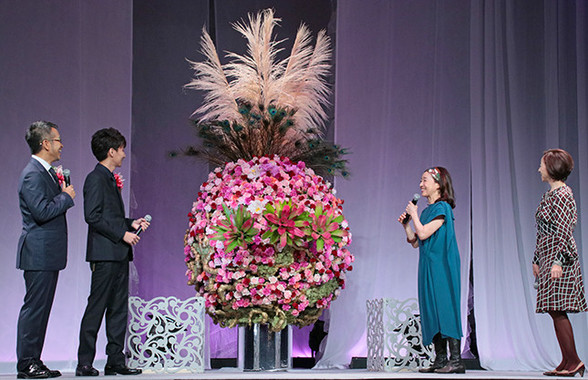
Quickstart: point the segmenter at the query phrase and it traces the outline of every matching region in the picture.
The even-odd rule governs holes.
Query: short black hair
[[[52,135],[52,128],[58,129],[57,125],[53,123],[46,121],[36,121],[29,126],[25,135],[25,139],[30,148],[31,154],[36,154],[40,152],[43,141],[51,139]]]
[[[126,139],[117,129],[113,128],[104,128],[94,133],[92,137],[91,144],[92,151],[94,155],[98,161],[102,161],[107,158],[109,150],[112,148],[117,150],[121,147],[126,147]]]

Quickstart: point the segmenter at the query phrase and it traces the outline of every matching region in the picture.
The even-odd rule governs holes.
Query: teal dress
[[[425,225],[439,216],[444,216],[444,223],[435,233],[428,238],[419,242],[418,294],[423,340],[423,345],[429,345],[436,334],[441,333],[444,338],[450,337],[461,340],[462,334],[460,311],[460,258],[454,228],[454,217],[451,206],[447,202],[439,201],[425,208],[420,217],[421,224]]]

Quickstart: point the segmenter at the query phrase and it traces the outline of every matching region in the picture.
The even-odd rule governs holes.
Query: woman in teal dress
[[[422,196],[427,198],[429,204],[418,217],[418,207],[412,203],[408,204],[405,211],[398,219],[405,229],[408,243],[419,250],[418,287],[419,305],[423,339],[423,345],[434,344],[436,355],[435,360],[429,368],[423,368],[419,372],[454,373],[465,373],[465,367],[461,358],[461,341],[462,334],[460,310],[460,258],[454,228],[454,216],[452,210],[455,206],[454,195],[451,178],[448,171],[442,167],[433,167],[425,171],[421,178],[420,187]],[[448,345],[450,357],[448,361],[447,352]],[[408,223],[412,219],[413,226]]]

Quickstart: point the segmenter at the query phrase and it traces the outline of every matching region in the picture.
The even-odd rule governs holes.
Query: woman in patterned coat
[[[553,319],[556,334],[562,354],[562,360],[555,370],[543,373],[548,376],[573,376],[577,373],[583,375],[585,368],[576,351],[572,327],[567,315],[570,312],[574,313],[588,310],[584,290],[577,249],[573,235],[573,231],[577,221],[576,206],[572,191],[564,182],[575,166],[570,153],[560,149],[546,150],[541,160],[539,171],[542,181],[550,184],[550,190],[543,195],[539,206],[536,211],[537,241],[533,264],[533,271],[537,284],[537,313],[548,313]]]

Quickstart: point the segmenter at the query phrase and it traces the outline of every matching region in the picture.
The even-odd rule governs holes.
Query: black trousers
[[[78,365],[92,365],[95,357],[97,335],[101,325],[103,317],[106,316],[106,328],[107,344],[106,348],[107,360],[107,365],[125,365],[125,357],[123,351],[127,325],[128,311],[128,296],[129,262],[125,261],[106,261],[89,263],[92,270],[91,288],[87,306],[82,319],[80,331],[80,343],[78,351]]]
[[[48,321],[54,298],[58,277],[59,271],[24,271],[24,276],[26,291],[24,302],[19,314],[17,329],[17,371],[22,371],[35,362],[40,362],[41,355],[44,343]]]

